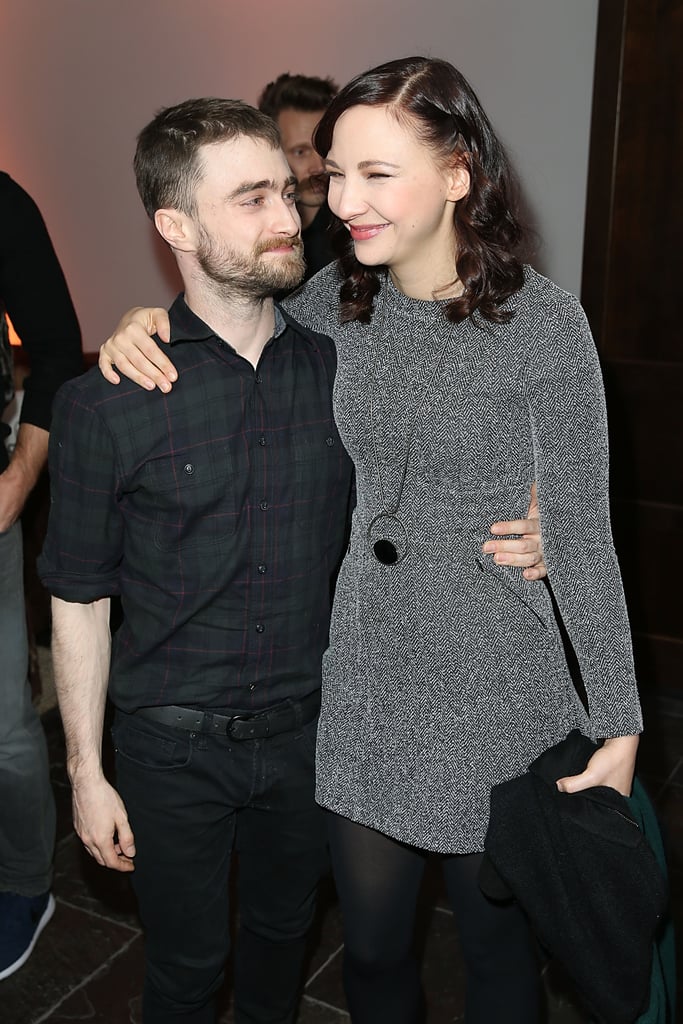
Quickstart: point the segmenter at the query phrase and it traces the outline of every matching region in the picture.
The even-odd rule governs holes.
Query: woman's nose
[[[340,180],[332,177],[330,181],[328,196],[328,204],[333,213],[344,221],[348,221],[362,213],[367,209],[367,203],[364,197],[361,183],[347,177]]]

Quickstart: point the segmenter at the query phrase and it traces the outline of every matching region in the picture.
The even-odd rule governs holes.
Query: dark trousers
[[[299,996],[306,934],[313,918],[317,883],[327,863],[325,817],[314,801],[315,720],[288,733],[262,739],[240,741],[178,730],[135,716],[117,715],[114,726],[118,788],[126,805],[136,843],[135,869],[132,879],[146,936],[146,968],[143,1008],[144,1024],[211,1024],[215,1019],[214,997],[221,986],[229,947],[228,883],[233,847],[238,853],[239,928],[236,942],[234,976],[236,1024],[289,1024],[294,1019]]]
[[[415,1024],[423,1018],[418,968],[413,951],[416,906],[427,855],[422,851],[331,813],[328,822],[333,869],[342,911],[344,934],[344,983],[352,1024]],[[443,857],[444,875],[457,926],[466,969],[465,1024],[537,1024],[539,1017],[539,975],[530,933],[524,917],[515,904],[495,904],[486,899],[477,885],[482,854]]]

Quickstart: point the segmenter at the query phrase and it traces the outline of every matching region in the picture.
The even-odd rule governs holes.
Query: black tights
[[[427,857],[423,851],[397,842],[380,833],[330,813],[330,843],[335,878],[341,904],[345,940],[344,983],[353,1024],[415,1024],[420,1018],[420,989],[418,969],[413,952],[413,937],[417,898]],[[476,881],[482,854],[443,857],[443,870],[465,960],[467,981],[465,1024],[537,1024],[539,1017],[539,989],[538,970],[526,921],[516,905],[497,905],[484,898]]]

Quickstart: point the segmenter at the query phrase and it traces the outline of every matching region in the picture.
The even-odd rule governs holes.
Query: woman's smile
[[[368,240],[373,238],[380,234],[383,230],[389,226],[388,222],[378,224],[359,225],[349,224],[347,226],[350,232],[353,242]]]

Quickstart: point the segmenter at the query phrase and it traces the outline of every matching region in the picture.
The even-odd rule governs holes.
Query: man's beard
[[[259,298],[273,295],[280,291],[292,289],[302,280],[305,270],[303,247],[299,236],[289,236],[258,243],[249,255],[240,254],[226,245],[213,242],[202,228],[197,253],[197,259],[206,276],[216,283],[229,286],[232,291],[239,291],[242,295]],[[292,254],[279,256],[268,260],[261,259],[262,254],[283,246],[292,246]]]

